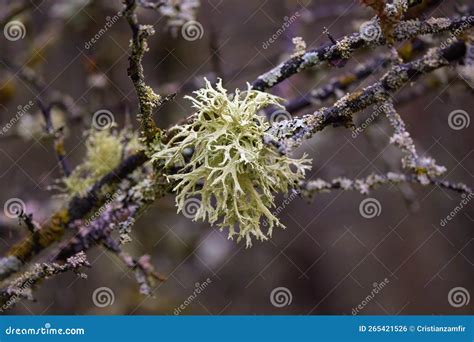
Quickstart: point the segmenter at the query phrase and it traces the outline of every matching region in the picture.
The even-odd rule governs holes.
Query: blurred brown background
[[[472,202],[462,209],[448,225],[441,227],[439,222],[463,200],[459,194],[437,188],[413,185],[412,204],[407,203],[397,187],[383,187],[369,194],[381,203],[381,215],[368,220],[360,215],[358,206],[365,197],[356,193],[340,192],[318,195],[311,201],[296,198],[279,215],[287,230],[274,230],[272,241],[254,243],[252,249],[227,239],[227,234],[202,223],[194,223],[176,212],[173,196],[159,200],[135,225],[132,234],[134,241],[125,248],[132,255],[150,254],[155,268],[169,279],[156,289],[154,299],[141,296],[133,276],[115,256],[98,247],[87,253],[93,267],[87,270],[87,281],[68,274],[45,281],[36,293],[37,302],[21,301],[12,312],[18,314],[171,314],[194,292],[196,283],[212,281],[180,314],[350,314],[371,292],[374,284],[388,279],[389,283],[361,310],[360,314],[474,314],[473,303],[456,309],[448,303],[448,292],[455,287],[463,287],[474,295],[474,212]],[[302,36],[310,49],[327,43],[324,27],[336,38],[356,31],[361,22],[371,17],[370,10],[362,9],[357,1],[201,1],[197,19],[204,28],[202,40],[189,41],[165,28],[165,20],[153,11],[139,10],[140,22],[154,24],[157,32],[149,41],[150,51],[146,56],[144,66],[148,83],[161,94],[178,92],[175,101],[165,106],[155,116],[160,126],[165,127],[192,113],[190,102],[181,98],[201,85],[203,77],[223,77],[227,89],[240,88],[274,66],[292,51],[291,37]],[[121,7],[119,1],[52,1],[44,0],[19,17],[26,27],[25,39],[13,42],[0,38],[0,55],[17,63],[26,63],[43,76],[49,86],[67,93],[86,111],[86,119],[69,127],[66,147],[69,162],[74,165],[80,162],[84,151],[82,131],[96,110],[111,110],[120,126],[124,124],[127,112],[136,113],[135,94],[126,73],[130,30],[122,18],[116,23],[88,50],[85,45]],[[445,78],[448,82],[397,107],[406,122],[420,154],[426,153],[448,168],[447,179],[474,184],[473,125],[461,130],[452,130],[448,124],[448,113],[461,108],[472,116],[473,94],[452,69],[450,79],[446,71],[437,72],[437,80]],[[310,178],[363,177],[370,173],[400,170],[400,154],[388,141],[392,131],[383,117],[354,139],[350,130],[327,128],[296,153],[308,152],[314,160]],[[13,197],[21,198],[38,221],[45,220],[62,199],[51,196],[59,191],[47,190],[60,175],[50,141],[15,137],[16,128],[11,128],[12,136],[0,136],[0,204]],[[357,53],[343,69],[328,68],[295,76],[271,91],[290,100],[329,80],[330,76],[352,69],[371,54],[387,50],[382,46],[376,50]],[[1,95],[0,125],[7,124],[18,108],[35,99],[36,94],[2,68],[0,72]],[[0,246],[2,253],[25,233],[12,219],[1,217]],[[104,285],[114,292],[114,303],[104,308],[96,307],[91,300],[94,290]],[[280,308],[271,304],[270,294],[276,287],[286,287],[291,293],[292,303]],[[426,15],[445,16],[452,14],[454,5],[463,1],[443,1]],[[265,50],[263,44],[297,11],[299,18]],[[369,109],[355,119],[360,124],[372,113]],[[0,0],[0,13],[14,1]],[[369,78],[365,84],[374,83],[376,75]]]

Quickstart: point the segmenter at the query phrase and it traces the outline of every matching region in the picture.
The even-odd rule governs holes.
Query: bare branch
[[[307,51],[304,55],[293,57],[282,63],[270,71],[260,76],[253,84],[253,88],[259,90],[265,90],[279,83],[293,75],[306,69],[318,67],[325,62],[333,63],[341,60],[346,60],[350,58],[355,51],[365,47],[381,45],[387,44],[385,38],[381,36],[373,40],[367,40],[363,38],[361,34],[357,32],[339,39],[335,44],[331,44]],[[420,35],[444,32],[453,32],[460,29],[463,31],[474,25],[474,16],[469,16],[458,19],[438,18],[432,18],[425,21],[414,20],[404,21],[397,26],[393,34],[394,38],[398,42],[414,38]]]
[[[34,265],[31,271],[26,272],[14,280],[5,288],[0,291],[0,313],[13,307],[16,303],[22,299],[26,299],[33,300],[33,290],[36,285],[43,280],[50,278],[56,275],[71,271],[78,273],[80,277],[85,278],[86,276],[78,271],[83,267],[89,267],[86,256],[83,252],[81,252],[67,259],[66,263],[62,264],[53,263],[51,264],[44,263]]]
[[[331,78],[328,83],[324,85],[312,90],[306,95],[288,102],[285,107],[289,113],[295,113],[308,106],[313,105],[320,105],[325,101],[335,99],[342,97],[345,92],[351,89],[355,85],[359,84],[370,76],[391,65],[394,61],[394,57],[392,53],[387,53],[378,55],[363,63],[356,66],[353,71],[348,72],[340,76]],[[408,42],[399,49],[399,53],[405,58],[411,57],[416,53],[424,50],[427,45],[420,40],[413,42]],[[409,53],[404,53],[404,51],[409,51]]]
[[[422,58],[409,63],[397,65],[390,70],[377,82],[360,91],[354,93],[348,94],[331,106],[289,121],[284,121],[279,123],[275,123],[273,129],[276,135],[281,138],[281,142],[268,142],[277,146],[280,150],[285,151],[287,148],[285,140],[291,139],[290,145],[295,146],[305,139],[311,138],[313,134],[321,130],[330,125],[339,126],[352,124],[352,115],[372,105],[385,102],[405,85],[409,82],[415,81],[420,76],[459,60],[465,55],[466,47],[464,42],[457,42],[444,49],[432,49]]]
[[[326,181],[321,179],[312,180],[301,184],[301,192],[303,196],[311,197],[319,193],[327,192],[333,190],[345,190],[356,191],[366,196],[371,190],[383,185],[410,183],[417,183],[425,186],[428,185],[435,185],[460,193],[466,194],[471,196],[473,193],[473,189],[462,183],[454,183],[444,180],[434,179],[430,179],[428,183],[423,183],[414,175],[390,172],[386,174],[371,174],[365,178],[351,179],[344,177],[336,178],[330,181]]]

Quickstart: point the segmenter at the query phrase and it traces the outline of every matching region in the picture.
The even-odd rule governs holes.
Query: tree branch
[[[453,183],[445,180],[435,179],[430,179],[429,183],[423,183],[414,175],[391,172],[385,174],[371,174],[364,178],[352,179],[341,177],[328,181],[318,179],[302,183],[300,186],[301,194],[306,197],[311,197],[319,193],[327,192],[333,190],[356,191],[366,196],[371,190],[383,185],[410,183],[416,183],[424,186],[431,185],[436,185],[446,189],[460,193],[469,194],[473,194],[473,189],[462,183]]]
[[[154,93],[153,89],[145,83],[144,70],[142,64],[143,57],[146,51],[148,51],[147,38],[155,33],[152,26],[148,25],[140,25],[135,12],[137,5],[136,0],[124,0],[125,7],[123,14],[129,24],[132,31],[131,52],[129,59],[128,75],[132,81],[135,88],[139,104],[139,112],[138,119],[141,125],[142,132],[141,133],[143,139],[146,144],[150,144],[155,138],[159,131],[153,119],[153,109],[161,104],[161,97]]]
[[[299,144],[302,140],[311,138],[317,132],[330,125],[337,126],[343,125],[347,126],[352,124],[352,115],[365,109],[372,105],[386,102],[394,94],[408,83],[414,81],[422,75],[430,72],[459,60],[464,57],[466,50],[465,42],[457,42],[444,49],[437,48],[429,51],[424,57],[409,63],[397,65],[391,69],[377,82],[360,91],[348,94],[331,106],[289,121],[285,121],[274,124],[272,129],[279,138],[279,141],[269,141],[283,152],[287,150],[287,143],[293,147]]]
[[[346,60],[350,58],[355,51],[365,47],[383,45],[387,43],[385,38],[381,35],[377,38],[373,40],[367,40],[363,38],[361,34],[357,32],[339,39],[335,44],[330,44],[311,50],[300,56],[296,56],[289,59],[268,72],[259,76],[257,80],[252,83],[254,89],[263,91],[279,83],[293,75],[306,69],[318,67],[325,62],[333,63],[342,60]],[[413,20],[403,21],[398,24],[394,32],[394,39],[398,42],[414,38],[421,35],[445,32],[453,32],[460,29],[465,30],[474,25],[474,16],[469,16],[458,19],[438,18],[432,18],[425,21]]]
[[[33,300],[33,296],[32,291],[37,284],[43,280],[65,272],[72,271],[79,274],[80,277],[85,278],[84,274],[79,273],[79,270],[83,267],[89,267],[86,256],[83,252],[81,252],[71,257],[63,264],[54,263],[50,264],[44,263],[35,265],[32,270],[25,273],[14,280],[5,288],[0,291],[0,312],[6,311],[14,306],[19,301],[24,298]]]
[[[343,75],[331,78],[328,83],[315,89],[311,90],[308,94],[290,101],[285,105],[286,109],[289,113],[295,113],[311,105],[320,105],[325,101],[339,97],[355,85],[360,83],[370,76],[391,65],[395,60],[393,53],[386,53],[374,57],[363,63],[356,66],[353,71],[348,72]],[[403,56],[404,59],[408,59],[416,53],[423,51],[427,45],[419,39],[413,42],[408,42],[398,49],[398,54]]]

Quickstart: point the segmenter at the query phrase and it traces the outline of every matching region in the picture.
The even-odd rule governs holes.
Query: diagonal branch
[[[332,63],[350,58],[355,51],[365,47],[385,45],[386,41],[382,35],[374,40],[365,39],[358,31],[342,38],[333,43],[314,49],[308,51],[302,55],[293,57],[280,64],[268,72],[259,76],[257,80],[253,82],[253,88],[259,90],[263,91],[306,69],[318,67],[325,62]],[[457,19],[439,18],[432,18],[425,21],[414,20],[402,21],[395,29],[393,34],[395,41],[399,42],[417,37],[421,35],[445,32],[463,31],[474,26],[474,16],[469,16]]]
[[[60,264],[54,263],[50,264],[44,263],[35,265],[31,270],[26,272],[15,279],[5,288],[0,291],[0,312],[6,311],[14,306],[19,301],[24,298],[32,300],[33,296],[32,291],[37,284],[43,280],[70,271],[77,273],[80,277],[84,278],[87,276],[78,271],[83,267],[89,267],[89,264],[84,253],[82,252],[68,258],[64,264]]]
[[[315,89],[311,90],[308,94],[290,101],[285,105],[286,109],[289,113],[295,113],[310,105],[318,105],[330,99],[335,100],[350,89],[355,85],[359,84],[370,76],[391,65],[395,61],[392,53],[386,53],[374,57],[363,63],[356,66],[353,71],[348,72],[340,76],[331,78],[328,83]],[[410,58],[416,53],[421,52],[426,49],[426,44],[422,40],[417,40],[413,42],[408,42],[398,49],[398,54],[404,58]]]
[[[279,141],[272,141],[268,142],[275,145],[283,152],[287,150],[287,144],[294,147],[299,144],[302,140],[311,138],[316,132],[320,131],[329,126],[351,125],[353,114],[361,111],[372,105],[382,103],[390,100],[391,96],[401,89],[410,82],[414,81],[422,75],[428,73],[457,61],[464,57],[466,50],[466,46],[464,42],[457,42],[444,49],[437,48],[431,50],[421,58],[412,62],[396,65],[385,74],[382,77],[379,81],[358,92],[348,94],[335,103],[333,106],[321,109],[313,113],[292,120],[275,123],[272,128],[276,135],[280,137]]]

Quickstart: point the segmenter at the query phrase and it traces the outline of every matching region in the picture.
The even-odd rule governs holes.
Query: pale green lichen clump
[[[286,192],[304,178],[305,171],[310,168],[308,158],[294,159],[288,156],[281,155],[273,148],[264,143],[264,138],[270,125],[258,112],[262,108],[272,105],[283,108],[280,104],[281,98],[249,88],[244,92],[236,91],[230,97],[219,79],[214,89],[206,79],[206,87],[195,92],[196,97],[186,97],[193,102],[193,107],[197,109],[196,119],[190,124],[175,127],[176,133],[165,146],[157,147],[157,151],[153,156],[153,161],[163,163],[165,168],[179,167],[180,171],[167,177],[175,182],[176,200],[178,211],[186,212],[186,205],[191,197],[198,197],[201,205],[192,219],[207,221],[212,224],[217,222],[220,229],[229,228],[229,238],[237,237],[237,242],[245,238],[247,246],[251,246],[251,236],[263,241],[271,236],[273,228],[277,226],[284,227],[269,209],[275,206],[274,197],[275,192]],[[268,231],[264,232],[260,229],[260,220],[267,220]],[[276,140],[274,136],[267,137]]]
[[[65,187],[65,192],[70,196],[84,196],[89,188],[98,180],[103,176],[118,166],[123,158],[139,148],[138,139],[136,134],[132,134],[126,130],[120,132],[116,132],[109,128],[101,131],[92,130],[87,133],[88,135],[85,143],[86,151],[85,157],[83,163],[76,167],[70,175],[62,180]],[[123,141],[128,141],[127,145]]]

